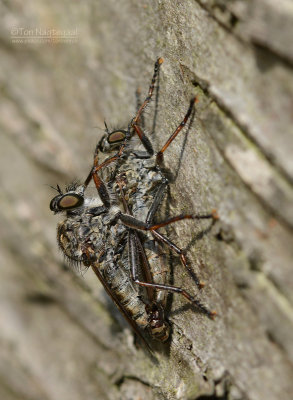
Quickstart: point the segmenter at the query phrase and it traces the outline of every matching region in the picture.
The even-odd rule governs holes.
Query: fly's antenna
[[[107,134],[109,134],[109,131],[106,121],[104,120],[105,129]]]
[[[63,195],[63,193],[59,185],[57,183],[56,187],[49,185],[48,186],[55,190],[61,195]]]

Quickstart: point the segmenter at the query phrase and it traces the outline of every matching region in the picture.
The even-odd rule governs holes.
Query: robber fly
[[[169,270],[160,248],[165,245],[179,255],[182,263],[200,289],[202,284],[188,263],[184,252],[158,230],[177,221],[185,219],[217,219],[217,212],[195,215],[180,215],[166,220],[160,223],[155,222],[155,216],[165,196],[168,181],[161,167],[164,153],[175,138],[186,124],[192,113],[196,99],[191,100],[186,115],[161,149],[155,154],[151,142],[141,127],[142,114],[152,97],[156,81],[163,59],[159,58],[155,63],[154,72],[147,96],[139,107],[135,116],[126,128],[110,131],[106,125],[106,132],[95,149],[93,166],[83,184],[74,183],[68,186],[64,193],[57,184],[58,195],[51,200],[50,209],[55,213],[65,213],[65,220],[58,225],[57,238],[59,246],[69,261],[81,263],[93,270],[114,302],[132,327],[146,344],[143,333],[146,329],[152,338],[165,342],[169,338],[170,328],[164,314],[166,303],[166,296],[168,292],[180,293],[205,314],[212,318],[216,313],[207,309],[199,300],[180,287],[168,285],[167,279]],[[98,196],[88,196],[88,186],[93,180]],[[100,158],[103,153],[105,157],[101,163]]]

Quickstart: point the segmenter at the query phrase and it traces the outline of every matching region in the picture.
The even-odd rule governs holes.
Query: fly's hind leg
[[[136,245],[134,236],[130,230],[129,239],[129,257],[130,261],[131,271],[132,278],[135,283],[139,285],[147,288],[151,288],[159,290],[164,290],[170,292],[178,293],[182,295],[198,308],[201,312],[213,319],[217,312],[208,310],[200,301],[191,295],[185,290],[179,287],[167,285],[153,283],[140,281],[138,275],[139,256],[138,249]]]
[[[177,136],[186,124],[191,115],[194,108],[194,104],[198,101],[196,97],[190,101],[190,104],[187,112],[183,119],[172,134],[171,135],[164,145],[157,154],[156,156],[156,160],[157,164],[161,164],[163,161],[163,156],[165,151]]]
[[[130,233],[129,246],[129,255],[132,278],[135,283],[146,288],[153,288],[159,290],[164,290],[181,294],[197,307],[202,312],[212,318],[216,315],[216,312],[208,310],[200,301],[191,295],[185,290],[179,287],[140,281],[138,275],[139,253],[135,241]],[[123,224],[134,230],[150,231],[157,241],[159,241],[167,245],[180,256],[181,261],[187,270],[200,288],[202,286],[193,270],[190,267],[187,262],[183,251],[168,239],[150,226],[146,222],[140,221],[130,215],[124,214],[120,214],[119,218]]]
[[[213,210],[211,213],[195,215],[190,214],[188,215],[180,215],[169,219],[158,224],[154,224],[154,217],[164,197],[166,187],[169,181],[165,180],[158,188],[157,191],[146,218],[146,222],[152,234],[157,241],[165,244],[179,255],[182,263],[198,287],[201,288],[204,286],[204,283],[200,281],[195,273],[192,269],[188,264],[184,252],[168,239],[164,236],[157,232],[156,230],[160,228],[175,222],[185,219],[213,219],[214,222],[218,217],[216,210]]]

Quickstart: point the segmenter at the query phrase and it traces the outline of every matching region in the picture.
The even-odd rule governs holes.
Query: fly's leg
[[[144,134],[145,126],[144,114],[142,113],[141,112],[139,119],[134,124],[134,118],[129,125],[128,130],[130,131],[132,127],[138,136],[144,147],[147,152],[146,155],[141,155],[136,152],[137,157],[142,158],[148,158],[154,154],[153,148],[151,143],[147,136]],[[141,106],[140,97],[140,92],[139,88],[136,92],[137,106],[137,112],[139,111]]]
[[[181,294],[200,309],[204,313],[210,317],[216,316],[216,311],[210,311],[198,300],[189,294],[188,292],[181,288],[172,286],[140,281],[138,277],[138,269],[137,267],[138,263],[137,259],[138,253],[135,247],[134,241],[133,240],[129,242],[130,261],[132,274],[132,278],[134,282],[142,286],[147,287],[152,287],[159,290],[166,290],[166,291],[179,293]],[[159,233],[145,222],[137,220],[137,219],[129,215],[121,213],[119,217],[122,223],[130,228],[135,230],[139,230],[150,231],[155,238],[159,241],[164,243],[167,245],[180,256],[181,261],[191,276],[195,281],[200,289],[203,285],[198,279],[196,275],[190,267],[187,262],[184,252],[168,239],[166,237]]]
[[[171,275],[170,266],[166,265],[166,259],[164,260],[161,255],[160,259],[152,260],[151,266],[152,266],[153,279],[156,283],[161,284],[166,284]],[[157,210],[161,204],[165,196],[166,192],[166,188],[168,184],[168,180],[164,177],[157,189],[151,205],[147,214],[146,221],[147,224],[152,225]],[[157,290],[155,294],[156,298],[156,302],[160,304],[165,309],[167,302],[167,292]],[[151,248],[153,252],[154,252],[160,256],[162,251],[160,248],[160,243],[154,238],[152,238],[152,244]]]
[[[213,219],[214,221],[218,219],[218,215],[215,209],[211,214],[195,215],[182,215],[168,219],[168,220],[158,224],[152,225],[146,222],[140,221],[133,217],[129,215],[124,214],[120,214],[119,218],[125,225],[133,229],[143,230],[146,231],[150,231],[153,236],[159,241],[164,243],[170,247],[174,251],[179,255],[182,263],[187,270],[190,275],[200,289],[204,286],[204,283],[199,281],[198,277],[196,275],[189,265],[188,265],[186,257],[182,249],[178,248],[177,246],[164,236],[156,231],[159,228],[178,221],[185,219]]]
[[[168,225],[172,223],[186,219],[192,219],[194,220],[199,219],[197,220],[204,219],[213,219],[213,221],[215,221],[219,218],[216,210],[212,210],[212,212],[208,214],[193,214],[179,215],[168,219],[159,223],[150,226],[148,230],[156,230],[160,228]]]
[[[166,237],[160,233],[155,230],[151,230],[151,233],[157,241],[158,241],[165,244],[172,250],[178,254],[183,265],[186,269],[191,277],[194,281],[199,289],[203,288],[205,284],[201,281],[199,279],[197,275],[189,265],[187,261],[187,259],[184,253],[184,251],[177,246]]]
[[[130,230],[129,241],[129,254],[131,269],[132,278],[135,283],[139,285],[147,288],[148,287],[154,288],[158,290],[163,290],[167,291],[181,294],[198,308],[202,312],[212,318],[216,315],[216,312],[208,310],[200,301],[191,295],[185,290],[179,287],[159,284],[139,281],[138,270],[138,262],[139,264],[138,250],[135,244],[134,238]]]
[[[171,223],[179,221],[183,219],[208,219],[213,218],[211,219],[218,220],[218,215],[216,210],[212,210],[212,212],[208,214],[201,214],[195,215],[191,214],[183,215],[176,216],[155,225],[153,223],[154,217],[165,195],[165,190],[168,184],[167,178],[159,186],[156,193],[147,215],[146,222],[150,227],[149,229],[158,229]]]
[[[156,80],[158,76],[160,67],[164,60],[162,58],[158,58],[156,62],[155,61],[154,71],[150,87],[149,88],[148,94],[141,106],[139,108],[136,115],[132,121],[133,126],[134,125],[137,124],[140,118],[143,111],[146,107],[150,101],[152,97],[155,85]]]
[[[140,106],[135,117],[134,117],[129,125],[129,131],[132,127],[133,128],[135,132],[140,139],[142,143],[149,155],[150,156],[154,155],[154,151],[151,143],[149,139],[144,133],[142,129],[141,129],[139,125],[139,121],[141,120],[142,114],[142,113],[149,103],[152,97],[155,86],[155,83],[158,76],[160,67],[163,62],[163,58],[158,58],[158,59],[155,64],[154,71],[150,87],[149,88],[148,95]]]
[[[210,214],[194,215],[180,215],[169,219],[160,223],[154,225],[153,222],[155,214],[160,204],[164,197],[165,193],[165,189],[167,185],[167,180],[159,186],[154,199],[149,210],[147,217],[146,222],[149,226],[149,229],[157,241],[162,242],[164,241],[155,235],[157,234],[162,236],[164,236],[155,231],[160,228],[175,222],[185,219],[208,219],[212,218],[214,221],[218,219],[218,216],[216,210],[213,210]],[[178,248],[175,244],[170,245],[171,242],[166,238],[167,242],[163,242],[166,244],[176,252],[180,257],[182,263],[198,287],[201,288],[204,286],[204,283],[199,281],[198,277],[193,270],[189,267],[185,256],[182,250]]]
[[[141,102],[140,97],[141,91],[142,90],[138,89],[136,91],[136,108],[138,113],[138,109],[139,110],[141,106]],[[145,122],[143,112],[140,116],[140,120],[136,122],[139,123],[140,123],[141,126],[144,131],[145,127]]]
[[[182,129],[186,124],[192,112],[194,105],[197,101],[197,98],[195,97],[190,101],[190,105],[186,114],[184,118],[175,130],[161,149],[157,154],[156,156],[156,160],[157,164],[159,164],[163,162],[163,154],[172,142],[177,136]]]
[[[98,173],[101,169],[114,162],[122,156],[124,148],[125,148],[125,144],[122,144],[118,152],[113,156],[106,159],[103,163],[99,165],[98,160],[98,149],[95,150],[94,159],[94,165],[84,183],[84,190],[88,186],[91,180],[93,179],[97,190],[102,201],[104,206],[109,209],[111,205],[110,196],[109,192],[103,180],[99,177]]]
[[[147,136],[146,136],[142,130],[139,126],[140,125],[134,125],[132,126],[134,130],[138,136],[146,150],[150,157],[151,156],[154,154],[154,151],[151,143]]]
[[[188,264],[186,257],[183,250],[178,247],[166,237],[156,230],[167,225],[181,220],[188,219],[211,219],[212,217],[213,221],[219,218],[215,210],[211,214],[201,215],[180,215],[169,219],[161,223],[155,224],[157,225],[152,225],[149,229],[152,234],[157,241],[165,243],[166,245],[178,254],[183,265],[186,269],[200,290],[206,284],[199,280],[196,274]]]

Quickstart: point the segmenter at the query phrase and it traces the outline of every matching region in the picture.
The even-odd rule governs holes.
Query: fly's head
[[[77,183],[73,183],[66,188],[65,193],[64,194],[58,184],[56,189],[59,194],[52,199],[50,203],[50,210],[56,214],[61,212],[65,212],[80,209],[84,204],[84,185],[78,185]]]
[[[120,147],[123,142],[127,139],[129,139],[130,135],[129,130],[117,129],[111,132],[108,129],[106,122],[105,123],[106,133],[101,139],[96,148],[102,152],[110,152]]]
[[[66,218],[58,224],[57,231],[57,239],[59,247],[68,261],[75,264],[84,264],[87,268],[96,258],[95,253],[101,248],[102,238],[93,231],[102,232],[102,222],[98,217],[106,211],[103,206],[95,207],[96,200],[85,196],[85,186],[75,182],[68,186],[63,193],[58,184],[56,189],[59,194],[50,201],[50,208],[55,214],[60,213],[66,213]]]

